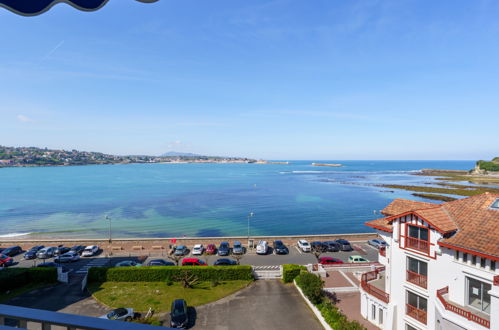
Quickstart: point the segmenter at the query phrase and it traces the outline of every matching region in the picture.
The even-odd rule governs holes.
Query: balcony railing
[[[380,247],[379,252],[380,255],[384,257],[386,257],[386,247]]]
[[[384,302],[387,303],[389,302],[389,294],[371,284],[367,283],[370,281],[374,280],[378,278],[378,273],[385,270],[385,268],[383,267],[373,271],[362,274],[361,281],[361,286],[364,291]]]
[[[430,247],[429,241],[416,238],[412,237],[406,237],[405,244],[406,247],[417,250],[427,253],[429,253],[429,245]]]
[[[426,289],[427,287],[427,277],[423,275],[407,270],[406,273],[406,280],[409,282],[419,286]]]
[[[448,293],[448,287],[447,287],[437,290],[437,296],[440,301],[445,309],[455,313],[486,328],[490,328],[490,321],[479,316],[458,306],[451,303],[445,300],[444,295]]]
[[[427,312],[409,304],[406,304],[406,314],[411,317],[424,324],[428,323],[427,322]]]

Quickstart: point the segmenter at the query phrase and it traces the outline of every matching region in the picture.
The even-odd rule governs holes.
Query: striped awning
[[[20,15],[27,16],[35,16],[47,11],[55,5],[59,3],[66,3],[77,9],[85,11],[94,11],[99,9],[105,5],[109,0],[0,0],[0,6]],[[159,0],[135,0],[140,2],[149,3],[155,2]],[[125,0],[117,0],[121,2]]]

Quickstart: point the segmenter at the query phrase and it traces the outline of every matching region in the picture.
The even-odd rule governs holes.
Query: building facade
[[[396,199],[381,212],[387,217],[367,222],[366,225],[376,229],[378,233],[387,243],[387,247],[379,250],[379,262],[384,266],[362,275],[361,284],[361,314],[373,324],[383,329],[402,329],[406,330],[439,329],[451,330],[472,329],[499,329],[499,194],[484,193],[480,195],[440,204],[428,203]]]

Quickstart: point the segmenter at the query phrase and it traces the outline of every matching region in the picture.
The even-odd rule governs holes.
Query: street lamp
[[[105,219],[109,221],[109,243],[113,242],[112,241],[112,222],[110,217],[106,215]]]
[[[250,245],[250,239],[249,241],[250,233],[250,218],[253,217],[254,213],[252,212],[250,212],[247,218],[248,222],[247,220],[247,227],[248,243],[248,248]]]

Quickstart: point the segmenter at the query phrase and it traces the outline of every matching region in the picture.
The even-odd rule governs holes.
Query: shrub
[[[158,266],[154,267],[107,267],[89,268],[89,282],[104,282],[108,281],[121,282],[160,282],[177,281],[179,274],[186,274],[196,276],[199,281],[207,281],[216,280],[220,281],[229,280],[249,280],[253,279],[251,266],[232,266],[228,267],[214,266]]]
[[[288,283],[293,282],[294,279],[299,275],[302,270],[306,270],[305,266],[290,264],[284,264],[283,267],[283,281],[284,283]]]
[[[25,285],[29,283],[52,283],[57,281],[57,270],[54,268],[43,268],[35,267],[33,268],[9,268],[5,269],[0,272],[0,292],[5,292],[9,290],[15,289]]]
[[[325,320],[333,329],[354,330],[362,330],[366,328],[356,321],[349,321],[346,316],[342,314],[340,310],[329,301],[324,299],[323,302],[318,305],[317,306]]]
[[[312,303],[316,305],[322,302],[323,296],[322,290],[324,283],[319,276],[307,272],[303,272],[298,276],[296,277],[296,281],[297,285],[301,288],[304,294]]]

